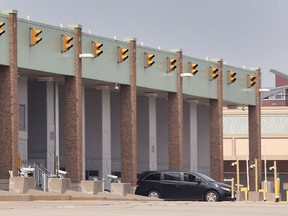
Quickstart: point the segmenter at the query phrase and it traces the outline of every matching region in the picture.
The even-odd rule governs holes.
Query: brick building
[[[260,96],[259,92],[261,75],[259,67],[249,70],[222,64],[222,58],[209,61],[183,55],[182,49],[167,51],[137,45],[135,38],[127,38],[123,41],[106,38],[82,32],[82,26],[78,24],[68,25],[66,29],[17,18],[17,10],[1,10],[0,15],[1,29],[0,46],[0,179],[9,179],[9,169],[16,175],[20,160],[23,166],[36,163],[44,166],[52,173],[57,168],[65,169],[74,186],[79,186],[79,181],[95,176],[102,178],[111,173],[121,175],[122,182],[136,183],[137,174],[150,169],[193,169],[207,174],[222,182],[224,173],[223,150],[223,107],[248,106],[250,151],[250,161],[260,157]],[[252,182],[254,177],[251,172]],[[232,77],[236,75],[237,80]]]

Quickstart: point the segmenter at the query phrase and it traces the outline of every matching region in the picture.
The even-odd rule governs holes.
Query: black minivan
[[[147,171],[142,173],[137,183],[135,194],[144,196],[160,198],[167,200],[201,200],[213,202],[218,201],[231,200],[231,186],[223,183],[217,182],[211,178],[201,173],[197,172],[191,172],[169,171]]]

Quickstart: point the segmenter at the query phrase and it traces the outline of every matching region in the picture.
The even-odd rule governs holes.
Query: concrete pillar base
[[[9,179],[0,179],[0,190],[4,190],[8,191],[9,189]]]
[[[261,192],[254,191],[250,191],[248,194],[248,200],[251,201],[262,201],[264,200],[263,193]]]
[[[129,183],[111,183],[111,193],[116,194],[123,196],[124,196],[131,193],[131,184]]]
[[[31,190],[35,189],[35,181],[33,177],[10,177],[9,182],[9,191],[12,191],[18,193],[26,193],[28,190],[33,189]]]
[[[80,193],[81,189],[81,183],[71,183],[71,190],[75,191],[79,191]]]
[[[81,181],[81,192],[82,192],[95,195],[96,194],[103,191],[102,181]]]
[[[49,179],[48,180],[48,191],[50,192],[54,192],[62,194],[65,193],[66,190],[71,190],[71,179],[69,178],[51,178]]]

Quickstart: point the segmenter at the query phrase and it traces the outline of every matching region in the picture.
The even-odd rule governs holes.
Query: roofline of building
[[[282,77],[286,79],[288,79],[288,75],[279,71],[274,69],[270,69],[270,72],[274,74]]]

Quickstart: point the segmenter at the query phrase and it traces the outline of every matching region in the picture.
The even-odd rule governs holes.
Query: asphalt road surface
[[[54,216],[58,215],[65,216],[74,216],[78,215],[85,216],[117,216],[147,216],[171,216],[189,216],[212,216],[210,215],[219,216],[244,216],[264,216],[268,215],[281,216],[288,216],[288,203],[256,203],[234,202],[236,203],[228,202],[213,203],[201,202],[184,202],[150,201],[146,202],[140,201],[45,201],[13,202],[1,202],[0,204],[0,216]]]

